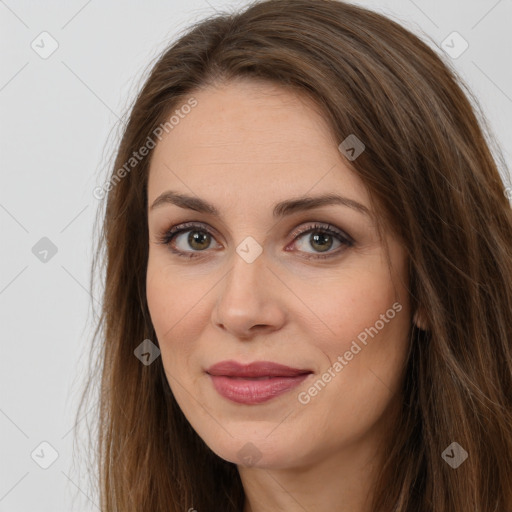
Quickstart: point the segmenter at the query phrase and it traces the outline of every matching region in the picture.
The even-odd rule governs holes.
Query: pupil
[[[332,242],[331,235],[327,234],[313,234],[315,235],[311,235],[311,240],[312,244],[320,244],[320,251],[323,252],[327,250],[332,246]]]

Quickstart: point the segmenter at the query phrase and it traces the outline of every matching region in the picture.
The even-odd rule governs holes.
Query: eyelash
[[[157,242],[168,246],[171,252],[178,256],[190,259],[202,256],[199,253],[206,251],[191,251],[183,252],[172,247],[171,243],[177,235],[191,231],[197,231],[206,233],[213,237],[213,233],[203,224],[190,222],[171,227],[160,236],[158,238]],[[324,224],[316,223],[304,229],[301,228],[294,231],[292,234],[294,243],[299,237],[312,232],[319,232],[334,236],[343,245],[350,247],[354,246],[354,241],[340,230],[329,224]],[[319,254],[311,256],[305,256],[306,259],[324,259],[334,257],[343,251],[338,250],[331,252],[327,255]]]

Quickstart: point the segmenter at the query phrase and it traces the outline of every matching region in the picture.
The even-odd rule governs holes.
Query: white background
[[[0,164],[1,168],[0,207],[1,251],[0,289],[1,335],[0,372],[0,512],[98,511],[97,500],[79,472],[80,463],[73,464],[73,442],[75,413],[82,387],[93,321],[91,303],[100,299],[99,290],[89,294],[89,273],[92,254],[93,221],[99,202],[92,195],[93,188],[104,183],[119,131],[119,122],[142,82],[143,74],[151,60],[190,23],[216,11],[244,6],[245,2],[186,0],[134,2],[87,0],[35,2],[0,0],[1,65],[0,70]],[[436,46],[455,30],[469,43],[469,49],[456,59],[445,56],[478,98],[510,166],[512,150],[512,131],[511,0],[387,0],[354,2],[384,12]],[[51,56],[44,60],[30,46],[44,30],[51,34],[59,46]],[[42,237],[48,237],[58,250],[45,264],[32,253],[32,248]],[[58,451],[58,459],[47,469],[43,469],[30,457],[35,448],[41,462],[51,454],[50,449],[37,447],[45,440]]]

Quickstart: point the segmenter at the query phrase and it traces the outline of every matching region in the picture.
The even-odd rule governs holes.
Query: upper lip
[[[244,364],[230,360],[228,361],[222,361],[213,365],[205,371],[209,374],[215,376],[244,377],[291,377],[304,374],[312,373],[311,370],[295,368],[276,363],[269,361],[256,361],[248,364]]]

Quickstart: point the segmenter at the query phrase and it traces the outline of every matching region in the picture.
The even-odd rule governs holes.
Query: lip
[[[235,361],[223,361],[212,366],[206,370],[216,391],[222,396],[234,402],[251,405],[265,402],[282,394],[297,386],[314,372],[308,369],[295,368],[268,361],[259,361],[244,365]]]
[[[247,364],[243,364],[232,360],[223,361],[213,365],[205,371],[209,374],[215,376],[237,377],[241,378],[248,377],[293,377],[307,373],[311,373],[311,370],[295,368],[276,363],[269,361],[257,361]]]

